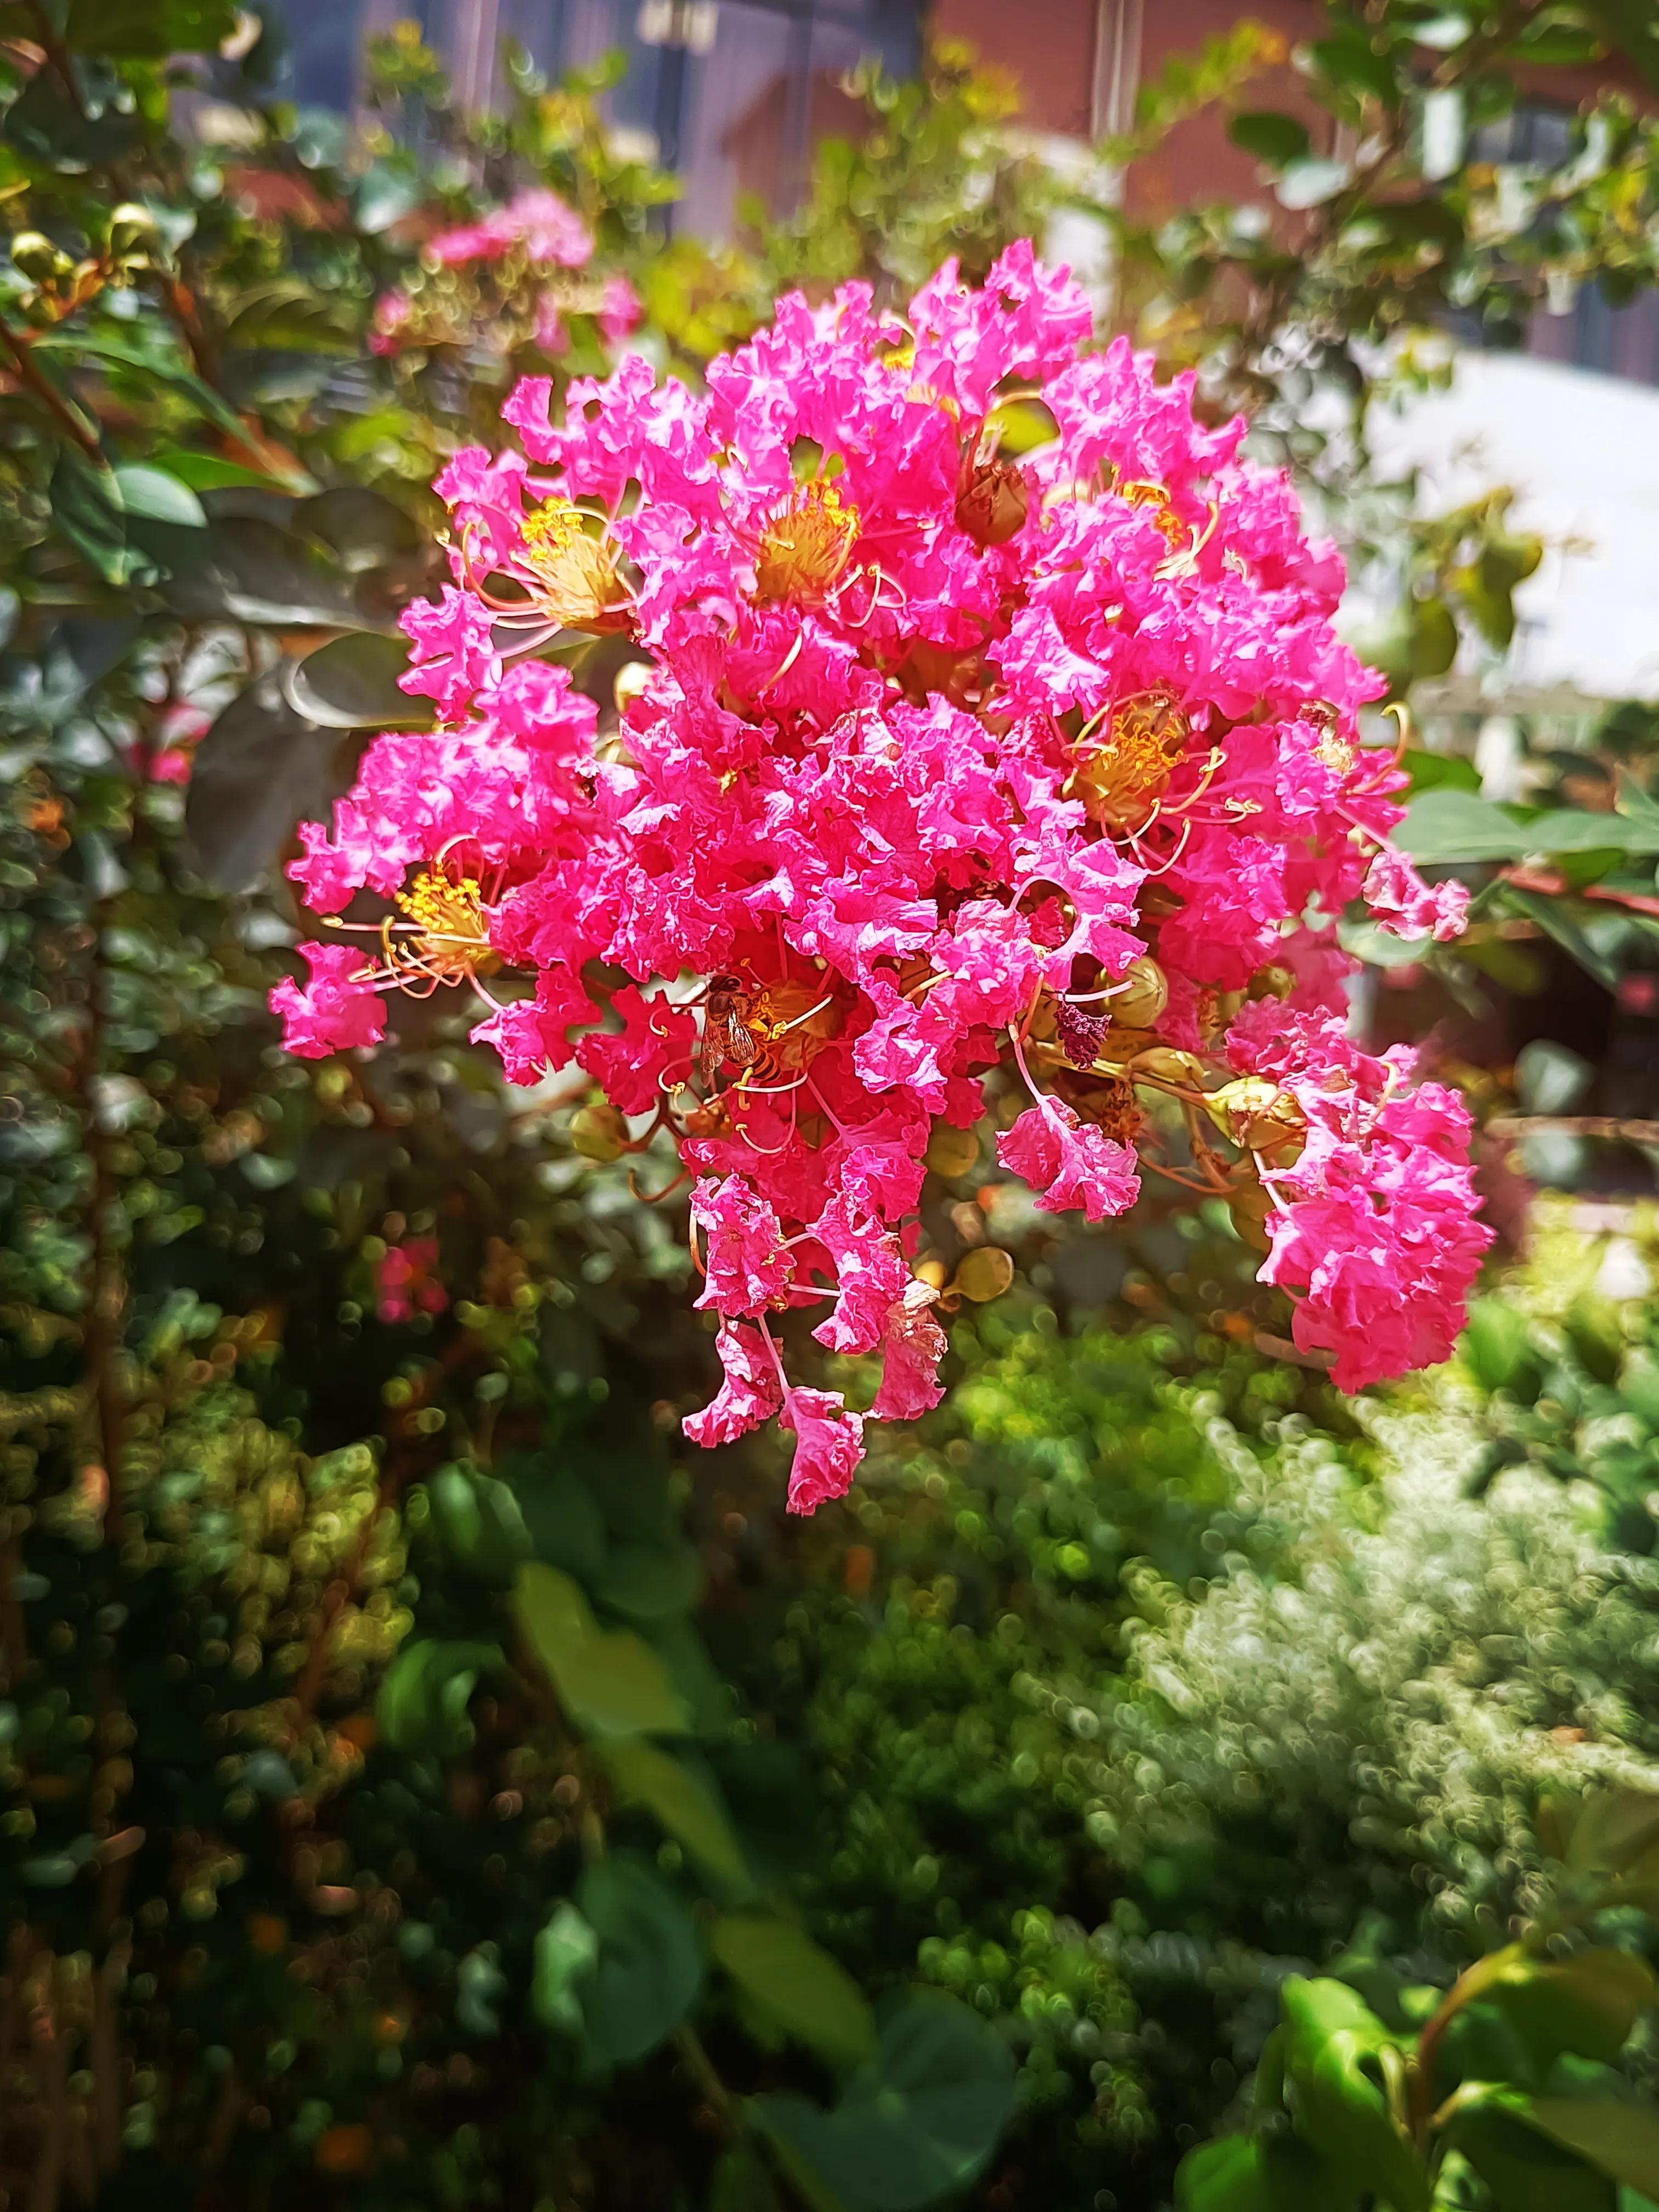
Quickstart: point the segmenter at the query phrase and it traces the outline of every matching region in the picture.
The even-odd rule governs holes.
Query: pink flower
[[[402,342],[401,335],[413,313],[412,302],[402,289],[392,289],[380,295],[374,303],[368,343],[370,351],[381,357],[397,353]]]
[[[936,1370],[948,1347],[946,1335],[931,1310],[938,1294],[923,1280],[912,1279],[888,1315],[883,1342],[884,1358],[882,1382],[870,1412],[877,1419],[911,1419],[937,1406],[944,1395]]]
[[[511,202],[477,222],[445,230],[430,240],[426,251],[441,266],[500,259],[515,246],[521,246],[532,264],[574,268],[584,265],[592,257],[594,244],[586,226],[562,198],[548,188],[535,188],[520,192]]]
[[[376,1273],[377,1310],[380,1320],[390,1323],[406,1322],[417,1311],[434,1315],[447,1309],[448,1294],[435,1273],[440,1255],[439,1241],[434,1237],[413,1238],[388,1247],[378,1264]]]
[[[534,997],[507,1003],[469,1033],[471,1042],[489,1044],[499,1053],[508,1080],[518,1085],[533,1085],[568,1062],[570,1054],[567,1034],[571,1027],[597,1021],[599,1011],[568,971],[547,968],[538,975]]]
[[[706,1282],[696,1304],[703,1309],[714,1308],[726,1316],[759,1314],[769,1307],[785,1304],[795,1271],[775,1207],[743,1178],[732,1176],[718,1183],[705,1180],[694,1186],[690,1204],[692,1222],[703,1232]]]
[[[799,1515],[811,1515],[821,1504],[844,1496],[864,1455],[864,1416],[847,1411],[842,1393],[809,1389],[793,1389],[785,1397],[779,1425],[796,1435],[797,1442],[788,1482],[787,1510]]]
[[[632,985],[614,992],[611,1006],[623,1024],[619,1033],[595,1030],[582,1038],[576,1048],[577,1061],[604,1089],[623,1113],[631,1115],[655,1110],[670,1076],[688,1068],[696,1035],[696,1020],[659,995],[647,1000]]]
[[[1091,1126],[1080,1124],[1075,1112],[1062,1101],[1052,1097],[1024,1111],[997,1140],[997,1158],[1042,1194],[1036,1200],[1039,1210],[1053,1212],[1079,1206],[1091,1223],[1127,1212],[1139,1194],[1133,1151]]]
[[[349,945],[306,942],[296,950],[311,964],[312,975],[304,988],[290,978],[279,982],[270,995],[270,1009],[284,1017],[283,1048],[301,1057],[316,1060],[341,1049],[378,1043],[384,1036],[386,1012],[383,998],[359,980],[364,965],[362,954]]]
[[[1449,941],[1461,935],[1465,926],[1470,895],[1464,884],[1449,878],[1432,887],[1424,882],[1408,857],[1395,847],[1384,845],[1377,850],[1364,879],[1361,895],[1382,929],[1403,939],[1431,936],[1437,941]]]
[[[641,322],[645,309],[629,278],[617,271],[606,278],[598,318],[600,335],[606,347],[613,349],[623,343]]]
[[[758,1426],[779,1410],[783,1396],[777,1364],[759,1329],[743,1322],[726,1322],[721,1326],[716,1342],[725,1376],[719,1393],[708,1407],[684,1419],[683,1431],[694,1442],[704,1447],[729,1443]]]

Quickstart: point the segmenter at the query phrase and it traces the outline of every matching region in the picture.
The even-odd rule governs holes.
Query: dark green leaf
[[[1305,125],[1295,117],[1276,111],[1243,111],[1231,117],[1226,132],[1232,143],[1265,163],[1279,168],[1310,154],[1310,137]]]
[[[331,641],[289,668],[285,683],[286,695],[295,711],[318,726],[335,729],[411,730],[433,727],[436,717],[430,701],[400,691],[396,678],[409,667],[406,647],[399,639],[360,630]]]
[[[596,1963],[573,1984],[582,2011],[584,2051],[592,2066],[603,2067],[635,2063],[665,2039],[688,2013],[702,1985],[702,1959],[695,1923],[684,1905],[647,1861],[617,1850],[588,1869],[579,1886],[576,1902],[599,1942]]]
[[[236,9],[232,0],[71,0],[64,41],[73,50],[104,58],[164,58],[170,55],[215,51],[236,27]]]
[[[200,561],[171,577],[165,589],[168,602],[180,615],[200,619],[228,619],[285,629],[307,627],[359,629],[363,626],[345,573],[307,539],[258,517],[239,515],[213,521],[206,533]]]
[[[204,878],[219,890],[245,890],[278,860],[299,820],[323,816],[349,781],[354,756],[343,757],[337,733],[319,730],[295,714],[283,695],[280,678],[275,672],[257,680],[224,708],[197,749],[186,805],[186,830]]]
[[[532,1546],[514,1492],[507,1484],[459,1462],[440,1470],[425,1485],[433,1528],[450,1560],[465,1574],[501,1589],[510,1587],[519,1565],[528,1558]]]
[[[65,173],[77,175],[127,158],[139,146],[140,136],[136,117],[110,109],[100,112],[94,103],[86,109],[71,100],[54,70],[45,67],[37,70],[5,113],[7,141],[20,152]]]
[[[1449,2139],[1486,2184],[1500,2212],[1614,2212],[1614,2190],[1612,2183],[1571,2153],[1546,2141],[1511,2113],[1497,2108],[1477,2107],[1459,2117]]]
[[[1510,1387],[1531,1361],[1530,1324],[1525,1314],[1507,1299],[1488,1296],[1472,1303],[1462,1344],[1462,1358],[1481,1388],[1492,1393]]]
[[[364,486],[348,485],[333,488],[304,500],[295,511],[295,526],[331,548],[348,573],[363,572],[416,556],[423,550],[422,533],[410,515],[386,495]]]
[[[783,2149],[853,2212],[910,2212],[967,2185],[988,2160],[1012,2105],[1013,2061],[1004,2041],[970,2010],[935,1991],[916,1991],[881,2022],[874,2053],[852,2076],[842,2101],[827,2112],[797,2094],[775,2094],[756,2099],[750,2110]]]
[[[1653,88],[1659,91],[1659,21],[1649,0],[1586,0],[1585,11],[1601,30],[1608,43],[1632,61]]]
[[[120,586],[131,578],[133,556],[127,542],[125,520],[112,474],[95,469],[76,450],[66,446],[60,451],[51,482],[52,518],[64,537],[106,583]]]

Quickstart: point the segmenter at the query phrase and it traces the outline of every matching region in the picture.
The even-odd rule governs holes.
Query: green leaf
[[[588,1733],[611,1739],[646,1735],[685,1733],[690,1723],[685,1707],[658,1657],[641,1638],[629,1632],[611,1632],[597,1627],[584,1594],[568,1575],[535,1560],[519,1569],[514,1601],[520,1624],[574,1723]]]
[[[1530,1324],[1526,1315],[1507,1299],[1489,1296],[1472,1303],[1461,1347],[1465,1363],[1482,1389],[1491,1393],[1510,1387],[1531,1363]]]
[[[152,464],[165,470],[197,493],[233,487],[283,492],[288,488],[276,478],[214,454],[185,448],[167,448],[153,454]]]
[[[142,140],[136,116],[88,102],[85,109],[72,102],[53,69],[38,68],[5,112],[6,141],[20,153],[66,174],[79,175],[124,160],[137,149]]]
[[[765,2162],[751,2143],[739,2141],[720,2154],[710,2178],[707,2200],[708,2212],[781,2212],[777,2191]]]
[[[173,574],[164,589],[169,605],[181,616],[200,619],[224,619],[285,630],[309,627],[360,629],[366,626],[344,572],[311,542],[264,518],[235,514],[213,522],[205,532],[199,561]]]
[[[854,2072],[839,2104],[827,2112],[797,2095],[784,2093],[757,2098],[749,2107],[757,2123],[820,2184],[854,2212],[911,2212],[968,2185],[989,2158],[1012,2106],[1014,2064],[1005,2042],[969,2009],[937,1991],[916,1991],[880,2023],[874,2053]]]
[[[642,1741],[627,1741],[602,1746],[602,1754],[623,1802],[643,1803],[666,1832],[684,1846],[705,1873],[726,1889],[739,1893],[752,1892],[753,1883],[727,1814],[714,1787],[675,1756]]]
[[[1394,833],[1394,841],[1418,863],[1431,863],[1519,859],[1539,848],[1529,842],[1529,832],[1506,810],[1466,790],[1441,786],[1414,799]]]
[[[1650,2196],[1659,2196],[1659,2113],[1650,2108],[1607,2100],[1545,2098],[1530,2100],[1520,2111],[1529,2124],[1619,2182]]]
[[[1186,2154],[1176,2172],[1175,2189],[1176,2212],[1352,2212],[1364,2191],[1362,2179],[1340,2174],[1318,2154],[1292,2138],[1234,2135],[1200,2147]]]
[[[578,1984],[597,1960],[600,1943],[594,1930],[570,1899],[563,1899],[536,1936],[532,1980],[532,2008],[536,2018],[546,2027],[579,2037],[584,2026]]]
[[[197,748],[185,813],[187,836],[204,879],[221,890],[246,890],[277,861],[300,819],[322,817],[349,783],[356,750],[343,751],[338,733],[318,730],[296,714],[284,696],[280,675],[274,672],[256,680],[224,708]]]
[[[613,1547],[593,1585],[593,1595],[603,1607],[631,1620],[653,1621],[690,1610],[695,1605],[702,1583],[702,1566],[696,1551],[689,1545],[626,1544]]]
[[[598,1941],[596,1962],[574,1985],[582,2010],[584,2052],[595,2068],[632,2063],[663,2042],[687,2014],[702,1986],[702,1960],[696,1925],[683,1903],[645,1860],[618,1850],[586,1870],[577,1891],[577,1904]]]
[[[1632,62],[1653,88],[1659,91],[1659,25],[1649,0],[1586,0],[1585,10],[1609,43]]]
[[[304,499],[295,511],[295,526],[329,546],[349,573],[363,573],[419,556],[424,550],[423,535],[411,515],[385,495],[362,485],[342,485]]]
[[[514,1492],[507,1484],[458,1462],[436,1472],[425,1485],[434,1531],[451,1560],[466,1574],[502,1589],[511,1586],[519,1565],[529,1557],[532,1544]]]
[[[76,366],[90,361],[126,369],[149,384],[161,384],[189,401],[202,414],[233,438],[245,442],[249,435],[249,427],[220,394],[193,373],[167,356],[93,334],[78,331],[73,334],[49,333],[35,342],[35,354],[63,353]],[[298,468],[283,477],[287,489],[301,494],[316,489],[312,479]]]
[[[107,585],[118,586],[130,580],[132,557],[126,537],[125,520],[112,474],[93,467],[76,450],[66,446],[61,449],[51,478],[50,494],[53,522],[64,538]]]
[[[1499,2004],[1518,2029],[1536,2066],[1545,2073],[1558,2057],[1567,2052],[1608,2064],[1616,2059],[1641,2015],[1653,2006],[1659,1988],[1651,1968],[1642,1959],[1622,1950],[1603,1947],[1587,1950],[1565,1960],[1541,1961],[1528,1956],[1517,1959],[1486,1993],[1488,2001]]]
[[[405,1644],[395,1656],[382,1682],[375,1707],[379,1732],[389,1748],[418,1756],[445,1759],[460,1756],[471,1747],[476,1735],[466,1711],[480,1672],[500,1665],[502,1655],[495,1645],[478,1641],[422,1639]]]
[[[188,529],[204,528],[208,519],[193,489],[161,466],[146,464],[122,464],[112,471],[123,511],[128,516]]]
[[[1480,776],[1473,761],[1463,755],[1432,752],[1414,747],[1405,751],[1401,763],[1408,774],[1413,798],[1435,789],[1451,788],[1479,794]]]
[[[1525,1045],[1516,1057],[1515,1073],[1516,1097],[1524,1114],[1547,1116],[1571,1114],[1595,1079],[1595,1066],[1570,1048],[1549,1039],[1536,1039]]]
[[[103,58],[165,58],[170,55],[215,51],[235,29],[237,11],[233,0],[71,0],[64,41],[73,50]]]
[[[1511,883],[1502,888],[1502,899],[1505,907],[1534,921],[1541,931],[1565,951],[1609,992],[1617,988],[1621,970],[1620,963],[1607,954],[1568,909],[1561,898],[1520,890]]]
[[[1284,2027],[1285,2100],[1300,2136],[1343,2171],[1368,2177],[1397,2212],[1428,2212],[1429,2188],[1424,2168],[1397,2130],[1376,2074],[1383,2053],[1398,2050],[1398,2043],[1353,1990],[1334,1980],[1291,1977],[1280,1991]]]
[[[873,2014],[861,1990],[845,1969],[794,1923],[767,1914],[736,1914],[716,1918],[708,1931],[712,1956],[773,2022],[839,2067],[853,2065],[871,2055],[876,2033]]]
[[[1509,2111],[1480,2105],[1457,2116],[1449,2138],[1486,2183],[1501,2212],[1615,2212],[1613,2184],[1571,2153],[1545,2140]]]
[[[436,724],[433,702],[400,691],[396,678],[408,669],[407,648],[400,639],[360,630],[331,641],[289,667],[283,689],[294,710],[318,726],[337,729],[402,730],[429,729]]]
[[[1297,118],[1277,111],[1244,111],[1233,115],[1227,126],[1227,136],[1236,146],[1271,167],[1282,167],[1309,155],[1311,142],[1306,126]]]

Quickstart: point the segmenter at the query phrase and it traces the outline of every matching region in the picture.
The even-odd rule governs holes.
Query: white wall
[[[1659,389],[1524,356],[1459,350],[1449,390],[1413,398],[1401,414],[1374,409],[1370,434],[1384,475],[1415,464],[1423,472],[1420,512],[1441,512],[1501,483],[1516,489],[1515,524],[1553,541],[1540,569],[1516,595],[1520,626],[1502,690],[1516,700],[1567,690],[1591,699],[1659,699]]]

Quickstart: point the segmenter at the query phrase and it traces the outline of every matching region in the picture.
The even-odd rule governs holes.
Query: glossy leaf
[[[1176,2212],[1352,2212],[1365,2192],[1363,2179],[1340,2172],[1307,2146],[1290,2137],[1234,2135],[1199,2147],[1187,2154],[1177,2171],[1175,2191]]]
[[[183,528],[204,528],[208,519],[194,490],[176,476],[159,466],[144,464],[123,464],[112,471],[123,511],[126,515]]]
[[[396,678],[408,668],[407,650],[400,639],[360,630],[331,641],[289,667],[284,683],[286,696],[295,711],[319,726],[335,729],[416,730],[434,727],[435,717],[430,701],[402,692]]]
[[[1281,1990],[1285,2100],[1299,2136],[1342,2170],[1370,2177],[1397,2212],[1426,2212],[1430,2188],[1423,2168],[1398,2131],[1376,2075],[1382,2053],[1396,2047],[1395,2040],[1353,1990],[1335,1981],[1291,1977]]]
[[[284,697],[279,677],[274,672],[258,680],[223,709],[198,748],[186,804],[186,830],[202,875],[216,889],[245,890],[278,860],[299,820],[322,815],[349,781],[354,753],[343,759],[338,733],[319,730],[295,714]]]

